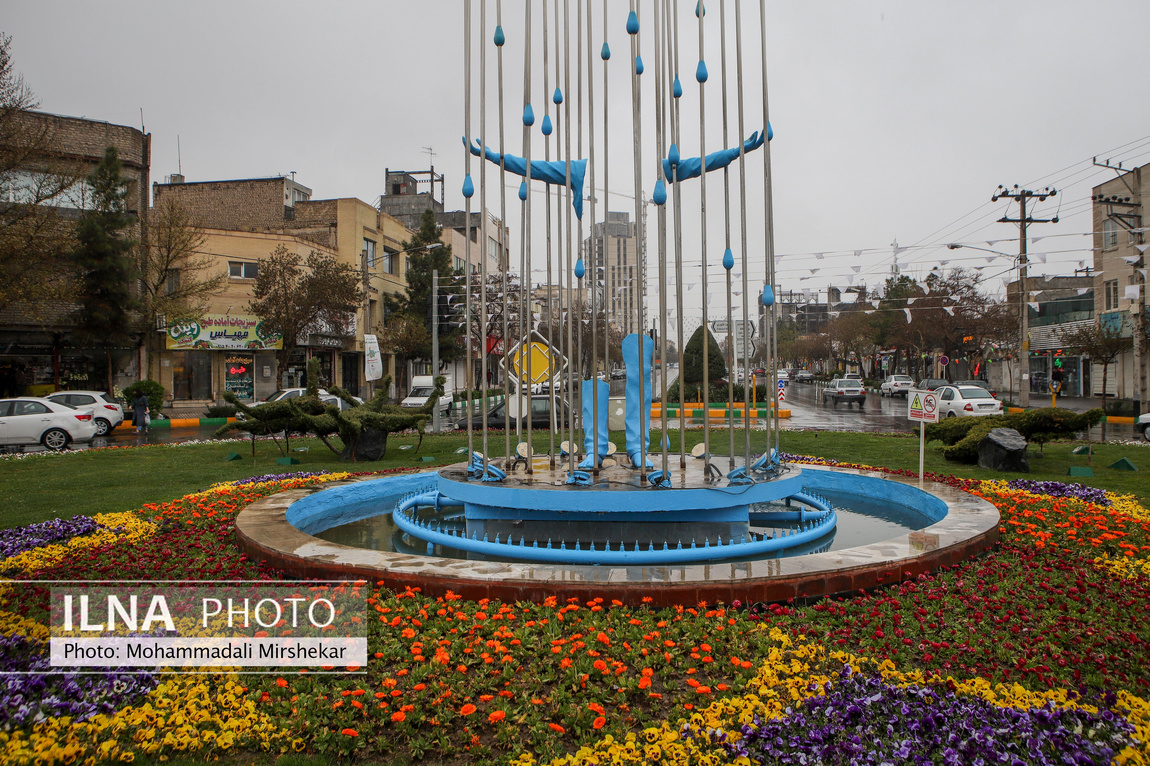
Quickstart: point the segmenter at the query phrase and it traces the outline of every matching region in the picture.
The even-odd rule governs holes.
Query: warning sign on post
[[[908,397],[908,419],[912,421],[931,423],[938,423],[938,416],[937,397],[935,393],[931,392],[911,391]]]

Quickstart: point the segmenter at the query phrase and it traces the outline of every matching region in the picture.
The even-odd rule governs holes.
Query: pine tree
[[[132,253],[136,243],[127,235],[133,219],[125,210],[127,186],[121,175],[121,164],[115,147],[108,147],[103,160],[87,179],[91,205],[82,215],[76,229],[76,245],[71,257],[80,283],[80,307],[76,320],[77,334],[88,343],[102,347],[105,351],[107,392],[113,392],[112,348],[132,345],[131,320],[138,303],[133,287],[138,275]]]

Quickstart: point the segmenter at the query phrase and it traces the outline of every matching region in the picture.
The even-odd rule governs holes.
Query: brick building
[[[379,333],[383,319],[382,302],[384,295],[402,295],[406,286],[406,260],[401,254],[401,243],[412,235],[400,221],[355,198],[311,200],[312,190],[287,176],[188,183],[178,176],[167,183],[153,185],[154,205],[175,197],[197,223],[208,230],[212,245],[208,250],[229,270],[228,288],[211,306],[216,318],[226,304],[242,314],[250,298],[259,261],[281,244],[304,257],[312,250],[329,254],[362,273],[369,287],[367,299],[356,314],[352,338],[347,339],[316,332],[298,340],[300,347],[289,352],[261,350],[252,354],[251,364],[232,365],[228,360],[237,355],[227,346],[213,350],[215,356],[199,358],[195,365],[181,365],[175,349],[165,353],[164,364],[171,368],[173,408],[195,408],[216,399],[227,386],[230,370],[241,367],[255,372],[250,383],[233,381],[231,387],[260,399],[275,390],[274,355],[288,353],[284,387],[303,386],[308,359],[319,359],[321,385],[337,384],[363,397],[373,393],[364,378],[363,333]],[[396,377],[395,358],[384,354],[385,373]],[[270,365],[273,376],[264,375]]]
[[[125,207],[134,220],[128,236],[140,241],[146,228],[150,182],[151,135],[128,126],[40,112],[21,112],[19,118],[30,131],[43,131],[48,151],[0,180],[4,202],[19,202],[26,191],[47,173],[74,179],[67,189],[45,203],[52,208],[60,225],[72,227],[86,205],[86,189],[83,179],[103,160],[107,147],[117,148],[128,193]],[[78,304],[64,300],[45,305],[9,304],[0,311],[0,394],[45,394],[58,389],[104,389],[106,378],[104,350],[87,348],[72,335]],[[114,385],[119,388],[136,381],[143,362],[143,348],[133,346],[112,351]]]

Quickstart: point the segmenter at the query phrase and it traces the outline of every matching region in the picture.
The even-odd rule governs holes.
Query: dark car
[[[997,393],[989,385],[985,380],[972,379],[970,380],[966,380],[958,381],[953,384],[955,386],[978,386],[988,391],[992,397],[997,398]]]
[[[551,428],[550,407],[552,401],[559,401],[546,394],[536,394],[531,397],[531,429],[544,430]],[[504,429],[505,423],[506,400],[493,406],[488,410],[487,421],[488,428]],[[556,425],[568,425],[569,408],[564,401],[561,411],[556,415]],[[472,427],[478,429],[483,427],[483,414],[479,412],[472,417]],[[458,421],[457,428],[466,429],[468,420],[464,418]],[[510,425],[514,428],[516,424],[516,418],[510,418]]]
[[[932,391],[942,386],[951,385],[948,380],[942,379],[924,378],[918,382],[916,388],[920,390],[925,390]]]

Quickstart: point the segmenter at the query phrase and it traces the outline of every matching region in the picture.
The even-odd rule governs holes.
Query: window
[[[171,269],[167,271],[165,289],[167,295],[172,295],[178,293],[180,288],[180,272],[176,269]]]
[[[204,400],[212,398],[211,376],[212,368],[212,352],[208,351],[172,351],[173,400]]]
[[[396,260],[397,251],[392,251],[385,248],[384,251],[382,261],[382,271],[388,274],[396,274]]]
[[[1103,250],[1116,248],[1118,244],[1118,225],[1115,220],[1108,218],[1103,221],[1102,234],[1102,246]]]
[[[229,262],[229,277],[239,279],[255,279],[258,274],[258,262]]]
[[[1104,282],[1104,310],[1114,310],[1118,308],[1118,280],[1111,280]]]
[[[458,271],[462,271],[465,269],[466,263],[464,259],[456,256],[454,259],[454,268]]]
[[[21,416],[50,414],[51,410],[45,405],[39,402],[27,401],[15,401],[11,416]]]
[[[367,263],[370,268],[374,268],[376,264],[376,245],[375,241],[364,237],[363,244],[363,249],[366,254]]]

